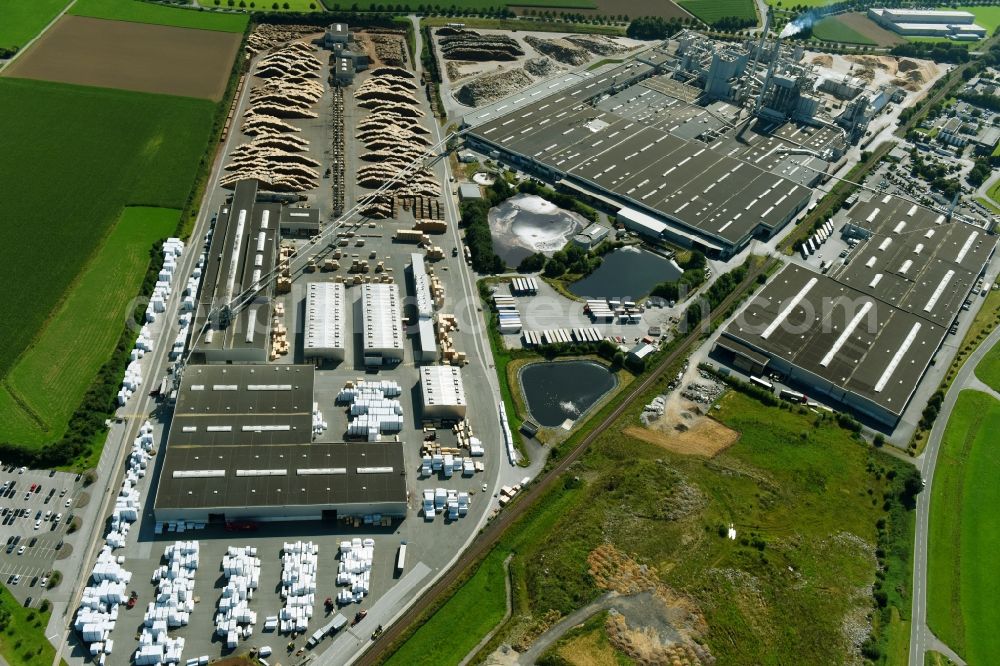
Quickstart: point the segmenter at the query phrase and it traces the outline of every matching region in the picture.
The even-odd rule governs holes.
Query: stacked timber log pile
[[[516,40],[506,35],[482,35],[474,31],[466,30],[443,29],[438,31],[440,52],[445,60],[481,61],[512,61],[525,54],[523,49]]]
[[[354,93],[359,106],[373,111],[358,124],[356,139],[364,145],[365,151],[360,154],[360,159],[366,163],[357,170],[357,182],[362,187],[376,189],[387,186],[386,190],[378,195],[368,197],[361,211],[363,215],[375,218],[387,218],[395,215],[396,197],[440,197],[440,183],[425,167],[399,179],[398,174],[423,156],[432,145],[428,130],[419,124],[419,120],[424,114],[419,108],[415,93],[418,88],[410,71],[395,67],[381,67],[374,70],[371,76]]]
[[[307,35],[318,32],[318,27],[305,25],[284,25],[258,24],[248,37],[246,47],[248,54],[252,57]]]

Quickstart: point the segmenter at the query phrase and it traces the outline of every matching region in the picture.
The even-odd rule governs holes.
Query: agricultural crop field
[[[123,327],[134,308],[134,302],[150,261],[150,250],[155,242],[173,234],[178,224],[180,211],[158,208],[129,207],[125,209],[93,260],[86,266],[73,289],[28,350],[19,359],[6,378],[6,384],[34,414],[43,415],[48,423],[66,423],[93,378],[114,349]],[[0,421],[0,440],[41,444],[49,438],[34,425],[27,430]]]
[[[215,105],[208,101],[0,77],[0,182],[4,183],[5,224],[0,229],[0,282],[8,286],[0,295],[0,310],[17,315],[6,318],[0,342],[0,376],[10,392],[9,375],[29,346],[45,339],[38,337],[64,302],[73,302],[72,291],[88,263],[94,261],[126,204],[179,209],[184,206],[210,135]],[[78,404],[78,400],[53,412],[32,416],[47,440],[62,432],[66,425],[55,417]],[[65,340],[79,354],[74,363],[93,367],[108,358],[108,351]],[[0,413],[0,424],[24,424],[25,415]],[[16,403],[0,391],[0,407],[9,409]],[[116,339],[122,328],[122,317],[109,324]]]
[[[753,0],[679,0],[680,6],[704,22],[710,25],[723,18],[730,17],[756,21],[757,17]]]
[[[33,38],[68,4],[70,0],[0,0],[0,48],[21,47]]]
[[[886,46],[903,40],[895,39],[893,34],[876,25],[864,15],[850,14],[846,14],[838,16],[828,16],[816,22],[811,33],[815,39],[826,42],[841,42],[847,44],[860,44],[864,46]],[[885,33],[889,36],[877,34]]]
[[[77,0],[68,13],[80,16],[125,21],[227,32],[243,33],[248,23],[248,15],[238,13],[223,13],[170,7],[137,0]]]
[[[5,76],[33,79],[220,100],[224,93],[241,39],[239,34],[65,15],[35,43],[27,52],[4,71]]]
[[[849,661],[854,649],[845,642],[845,627],[861,621],[872,608],[871,586],[875,580],[878,521],[890,517],[882,508],[883,493],[894,494],[909,465],[868,447],[827,417],[766,406],[740,393],[728,392],[713,415],[740,434],[739,442],[713,458],[687,457],[628,437],[615,427],[600,436],[566,478],[532,507],[527,516],[505,535],[486,561],[491,568],[511,551],[515,613],[486,651],[504,642],[522,648],[546,625],[595,599],[603,591],[631,579],[645,566],[649,583],[704,622],[705,632],[698,638],[721,663],[779,663],[794,657],[795,663],[837,663]],[[480,602],[492,609],[502,597],[499,580],[488,598],[483,597],[476,575],[411,637],[402,649],[408,661],[436,658],[438,663],[459,663],[466,645],[452,651],[444,636],[450,620]],[[907,553],[912,549],[912,513],[898,522],[898,547],[890,547],[885,559],[888,621],[878,612],[875,621],[891,646],[909,610]],[[637,423],[643,400],[624,415],[622,426]],[[650,627],[670,622],[650,608]],[[724,527],[733,523],[738,538],[726,539]],[[607,653],[600,635],[586,638]],[[566,640],[554,648],[566,650]]]
[[[328,9],[334,11],[349,10],[356,5],[360,11],[372,9],[378,6],[390,6],[395,7],[400,4],[405,10],[415,11],[422,5],[426,7],[438,7],[443,10],[453,7],[464,10],[488,10],[503,6],[509,7],[516,10],[521,7],[525,8],[562,10],[575,9],[594,9],[598,5],[592,0],[519,0],[515,2],[511,2],[492,0],[429,0],[423,1],[409,0],[393,3],[374,0],[365,0],[358,2],[351,0],[323,0]]]
[[[971,664],[989,664],[1000,652],[1000,634],[995,630],[1000,624],[1000,609],[995,602],[1000,591],[1000,576],[996,564],[996,555],[1000,550],[1000,516],[996,509],[1000,504],[1000,451],[997,447],[995,434],[1000,428],[1000,402],[986,394],[974,391],[962,391],[948,422],[938,459],[933,485],[930,513],[928,565],[928,624],[935,634]]]

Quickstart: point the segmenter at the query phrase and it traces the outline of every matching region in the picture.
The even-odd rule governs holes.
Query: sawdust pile
[[[833,59],[831,55],[827,54],[821,54],[816,56],[811,60],[811,64],[818,66],[823,67],[829,68],[833,66]]]

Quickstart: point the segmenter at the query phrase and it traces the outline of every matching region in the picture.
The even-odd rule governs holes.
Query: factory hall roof
[[[406,495],[402,449],[399,443],[313,443],[312,426],[314,367],[310,365],[191,365],[185,370],[168,436],[155,504],[156,508],[214,508],[268,506],[324,505],[375,502],[405,502]]]
[[[822,275],[796,265],[789,265],[770,281],[726,329],[724,333],[750,348],[794,365],[844,390],[858,395],[894,414],[901,414],[944,336],[945,328]]]
[[[777,155],[777,149],[797,146],[794,140],[775,139],[764,154],[742,159],[747,147],[734,142],[716,141],[710,145],[690,138],[726,127],[706,109],[670,96],[669,79],[656,75],[644,79],[652,68],[633,62],[592,79],[582,81],[482,123],[471,132],[479,140],[549,169],[559,179],[577,182],[615,197],[620,204],[642,209],[677,222],[705,236],[733,246],[744,242],[758,227],[773,228],[781,225],[808,202],[812,192],[803,183],[816,178],[816,169],[804,170],[805,182],[781,173],[815,158],[805,155]],[[833,140],[825,131],[809,131],[818,151]],[[585,101],[611,92],[613,96],[593,106]],[[777,163],[778,174],[770,169]]]
[[[839,282],[909,312],[930,322],[946,327],[950,325],[995,247],[996,238],[981,228],[961,222],[947,222],[944,215],[897,197],[885,196],[858,203],[850,210],[850,222],[859,229],[870,232],[871,236],[863,241],[852,251],[850,263],[831,275]]]

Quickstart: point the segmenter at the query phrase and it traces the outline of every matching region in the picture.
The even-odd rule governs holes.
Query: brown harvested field
[[[221,100],[241,38],[239,34],[65,15],[22,56],[4,70],[2,75],[84,85]]]
[[[701,416],[688,430],[681,432],[665,432],[632,425],[624,430],[625,434],[645,442],[656,445],[675,453],[702,456],[711,458],[733,445],[739,438],[738,433],[711,418]]]
[[[531,7],[512,5],[508,7],[520,15],[529,10],[539,12],[547,10],[555,13],[564,12],[587,16],[594,15],[611,16],[626,15],[630,18],[645,16],[652,16],[666,18],[682,18],[693,16],[671,0],[593,0],[597,7],[593,9],[564,8],[555,6],[544,8],[536,5]]]
[[[879,46],[886,47],[893,46],[904,43],[906,40],[898,34],[883,28],[867,17],[866,13],[856,12],[852,12],[840,15],[837,18],[845,25],[876,43]]]

